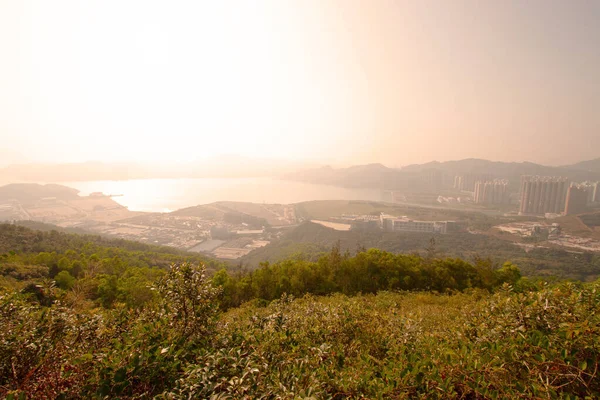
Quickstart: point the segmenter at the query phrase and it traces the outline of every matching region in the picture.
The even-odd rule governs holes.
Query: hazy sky
[[[381,162],[391,166],[468,157],[561,164],[600,157],[600,0],[481,1],[289,0],[258,1],[0,0],[0,158],[19,154],[29,161],[140,160],[190,160],[222,153],[346,163]]]

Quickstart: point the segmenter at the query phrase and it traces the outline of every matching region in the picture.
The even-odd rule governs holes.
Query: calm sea
[[[364,200],[381,201],[381,191],[374,189],[354,189],[332,186],[311,184],[267,178],[253,178],[249,179],[166,179],[144,180],[65,182],[60,184],[80,190],[80,195],[87,195],[94,192],[101,192],[105,194],[122,195],[114,198],[114,200],[134,211],[166,212],[192,206],[220,201],[233,201],[263,203],[287,204],[315,200]]]

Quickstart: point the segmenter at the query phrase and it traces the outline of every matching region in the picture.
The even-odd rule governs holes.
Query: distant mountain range
[[[501,176],[528,175],[579,174],[583,171],[596,173],[600,174],[600,158],[596,159],[558,167],[546,166],[529,162],[498,162],[481,159],[476,159],[473,158],[454,161],[440,162],[436,161],[420,165],[416,164],[401,168],[402,171],[419,171],[436,169],[457,174],[476,173],[489,174]]]
[[[348,187],[367,187],[387,189],[438,189],[445,186],[451,186],[455,175],[485,175],[497,178],[503,178],[512,181],[513,188],[517,185],[522,175],[563,176],[575,181],[600,181],[600,158],[597,159],[559,167],[546,166],[528,162],[517,163],[513,162],[497,162],[480,159],[470,159],[442,162],[433,162],[411,165],[400,168],[389,168],[381,164],[371,164],[335,169],[329,166],[298,171],[292,173],[284,174],[283,178],[291,180]]]
[[[353,166],[346,168],[335,169],[329,166],[298,171],[282,175],[284,179],[339,186],[350,187],[380,187],[385,186],[397,178],[399,171],[394,169],[389,168],[381,164],[368,164],[366,165]]]
[[[592,172],[600,173],[600,158],[599,158],[591,160],[585,161],[584,161],[574,164],[563,167],[568,169],[575,170],[589,171]]]
[[[173,164],[147,163],[114,163],[92,162],[64,164],[13,164],[0,169],[0,182],[60,182],[79,181],[178,178],[221,178],[274,177],[305,182],[357,188],[409,189],[420,190],[428,189],[433,185],[449,186],[456,175],[479,174],[508,179],[516,185],[522,175],[565,176],[575,181],[600,180],[600,158],[557,167],[543,165],[527,162],[498,162],[480,159],[466,159],[462,160],[409,165],[401,168],[390,168],[378,163],[352,166],[347,168],[315,167],[305,163],[284,160],[258,159],[232,155],[228,155],[197,162]]]

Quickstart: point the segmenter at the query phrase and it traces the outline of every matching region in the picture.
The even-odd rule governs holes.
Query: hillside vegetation
[[[600,352],[600,282],[548,284],[522,278],[518,267],[506,261],[499,270],[486,260],[471,263],[455,258],[438,258],[433,250],[424,255],[397,255],[375,249],[361,250],[354,256],[340,252],[339,245],[315,261],[292,259],[263,264],[256,271],[221,269],[211,277],[205,266],[182,262],[183,255],[109,247],[68,234],[34,232],[21,227],[6,226],[2,252],[1,269],[12,263],[21,268],[50,269],[55,257],[36,259],[35,251],[52,254],[50,244],[56,245],[56,255],[81,261],[81,273],[71,287],[61,284],[58,273],[54,278],[12,275],[9,285],[0,286],[0,395],[10,399],[27,398],[233,399],[456,398],[488,399],[503,398],[597,398],[600,394],[598,363]],[[133,266],[149,260],[143,257],[173,258],[174,265]],[[113,299],[107,283],[85,286],[103,276],[117,281]],[[151,272],[140,281],[124,285],[139,267]],[[87,253],[93,250],[106,265],[91,260]],[[107,256],[118,252],[119,264]],[[110,278],[109,268],[121,271]],[[70,268],[59,260],[57,268]]]
[[[432,237],[435,241],[433,248],[436,257],[446,257],[459,258],[473,262],[480,258],[489,259],[494,263],[500,265],[509,260],[518,265],[525,276],[543,276],[549,279],[553,276],[568,279],[591,281],[600,278],[600,254],[588,252],[572,252],[557,248],[543,248],[525,249],[505,240],[492,236],[460,232],[444,235],[434,235],[430,233],[369,231],[363,232],[358,230],[338,231],[312,223],[306,223],[287,233],[280,239],[243,257],[241,261],[252,269],[264,261],[275,262],[285,258],[296,258],[314,260],[339,242],[342,252],[349,251],[353,253],[359,248],[376,248],[395,253],[411,253],[424,254],[424,249],[431,247]]]
[[[598,285],[545,287],[517,294],[507,287],[492,295],[479,291],[450,295],[426,293],[387,292],[349,297],[340,294],[324,297],[303,296],[299,300],[287,295],[265,307],[256,301],[218,315],[218,291],[196,269],[186,267],[173,269],[157,286],[160,296],[155,304],[140,310],[123,309],[75,311],[59,302],[47,309],[18,294],[0,295],[0,392],[14,399],[24,393],[30,398],[155,398],[166,399],[215,398],[225,399],[296,398],[509,398],[594,398],[600,395],[600,386],[597,378],[600,330],[597,312],[599,304]]]
[[[521,274],[518,268],[507,261],[500,269],[494,270],[489,260],[479,260],[474,264],[455,258],[434,258],[415,255],[394,254],[376,249],[362,250],[352,257],[347,253],[341,254],[338,246],[334,246],[331,252],[321,257],[315,262],[296,259],[290,259],[271,264],[265,262],[256,270],[249,272],[244,271],[228,272],[224,269],[217,272],[213,278],[214,283],[223,288],[222,305],[226,308],[237,306],[252,299],[275,300],[286,294],[298,296],[305,294],[325,295],[336,293],[351,295],[362,293],[375,293],[382,290],[422,290],[444,292],[477,288],[490,290],[506,282],[514,284],[520,280]]]
[[[110,239],[93,235],[80,235],[52,230],[48,231],[36,231],[19,225],[0,224],[0,287],[29,291],[41,298],[42,294],[36,285],[48,286],[52,282],[68,294],[63,300],[77,307],[90,303],[108,306],[119,301],[138,306],[152,299],[153,295],[149,285],[163,274],[171,264],[184,262],[203,263],[213,272],[224,265],[200,255],[187,253],[168,247],[150,245],[119,239]]]

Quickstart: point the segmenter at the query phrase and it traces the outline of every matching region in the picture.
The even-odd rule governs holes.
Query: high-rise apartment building
[[[534,214],[557,213],[562,213],[564,209],[566,194],[569,185],[566,178],[558,177],[522,176],[521,181],[521,200],[519,214]]]
[[[494,179],[492,175],[488,174],[465,174],[463,175],[455,176],[454,184],[454,188],[462,191],[466,191],[475,192],[475,184],[480,181],[483,182],[491,181]]]
[[[590,184],[585,188],[587,195],[587,204],[593,203],[594,201],[594,196],[595,186],[594,184]]]
[[[583,213],[587,210],[588,192],[585,186],[574,184],[572,184],[569,188],[567,193],[565,211],[565,215],[570,215]]]
[[[594,186],[593,196],[592,201],[595,202],[600,202],[600,182],[596,182]]]
[[[580,190],[581,189],[585,190],[587,195],[587,204],[593,203],[595,201],[594,198],[597,182],[593,182],[585,181],[586,182],[578,183],[577,186]]]
[[[475,183],[474,198],[475,203],[480,204],[509,204],[508,181],[506,180],[495,180],[485,182],[479,181]]]
[[[443,185],[444,175],[442,171],[435,169],[429,169],[413,173],[408,177],[408,183],[409,187],[418,190],[425,192],[437,193],[441,190]]]

